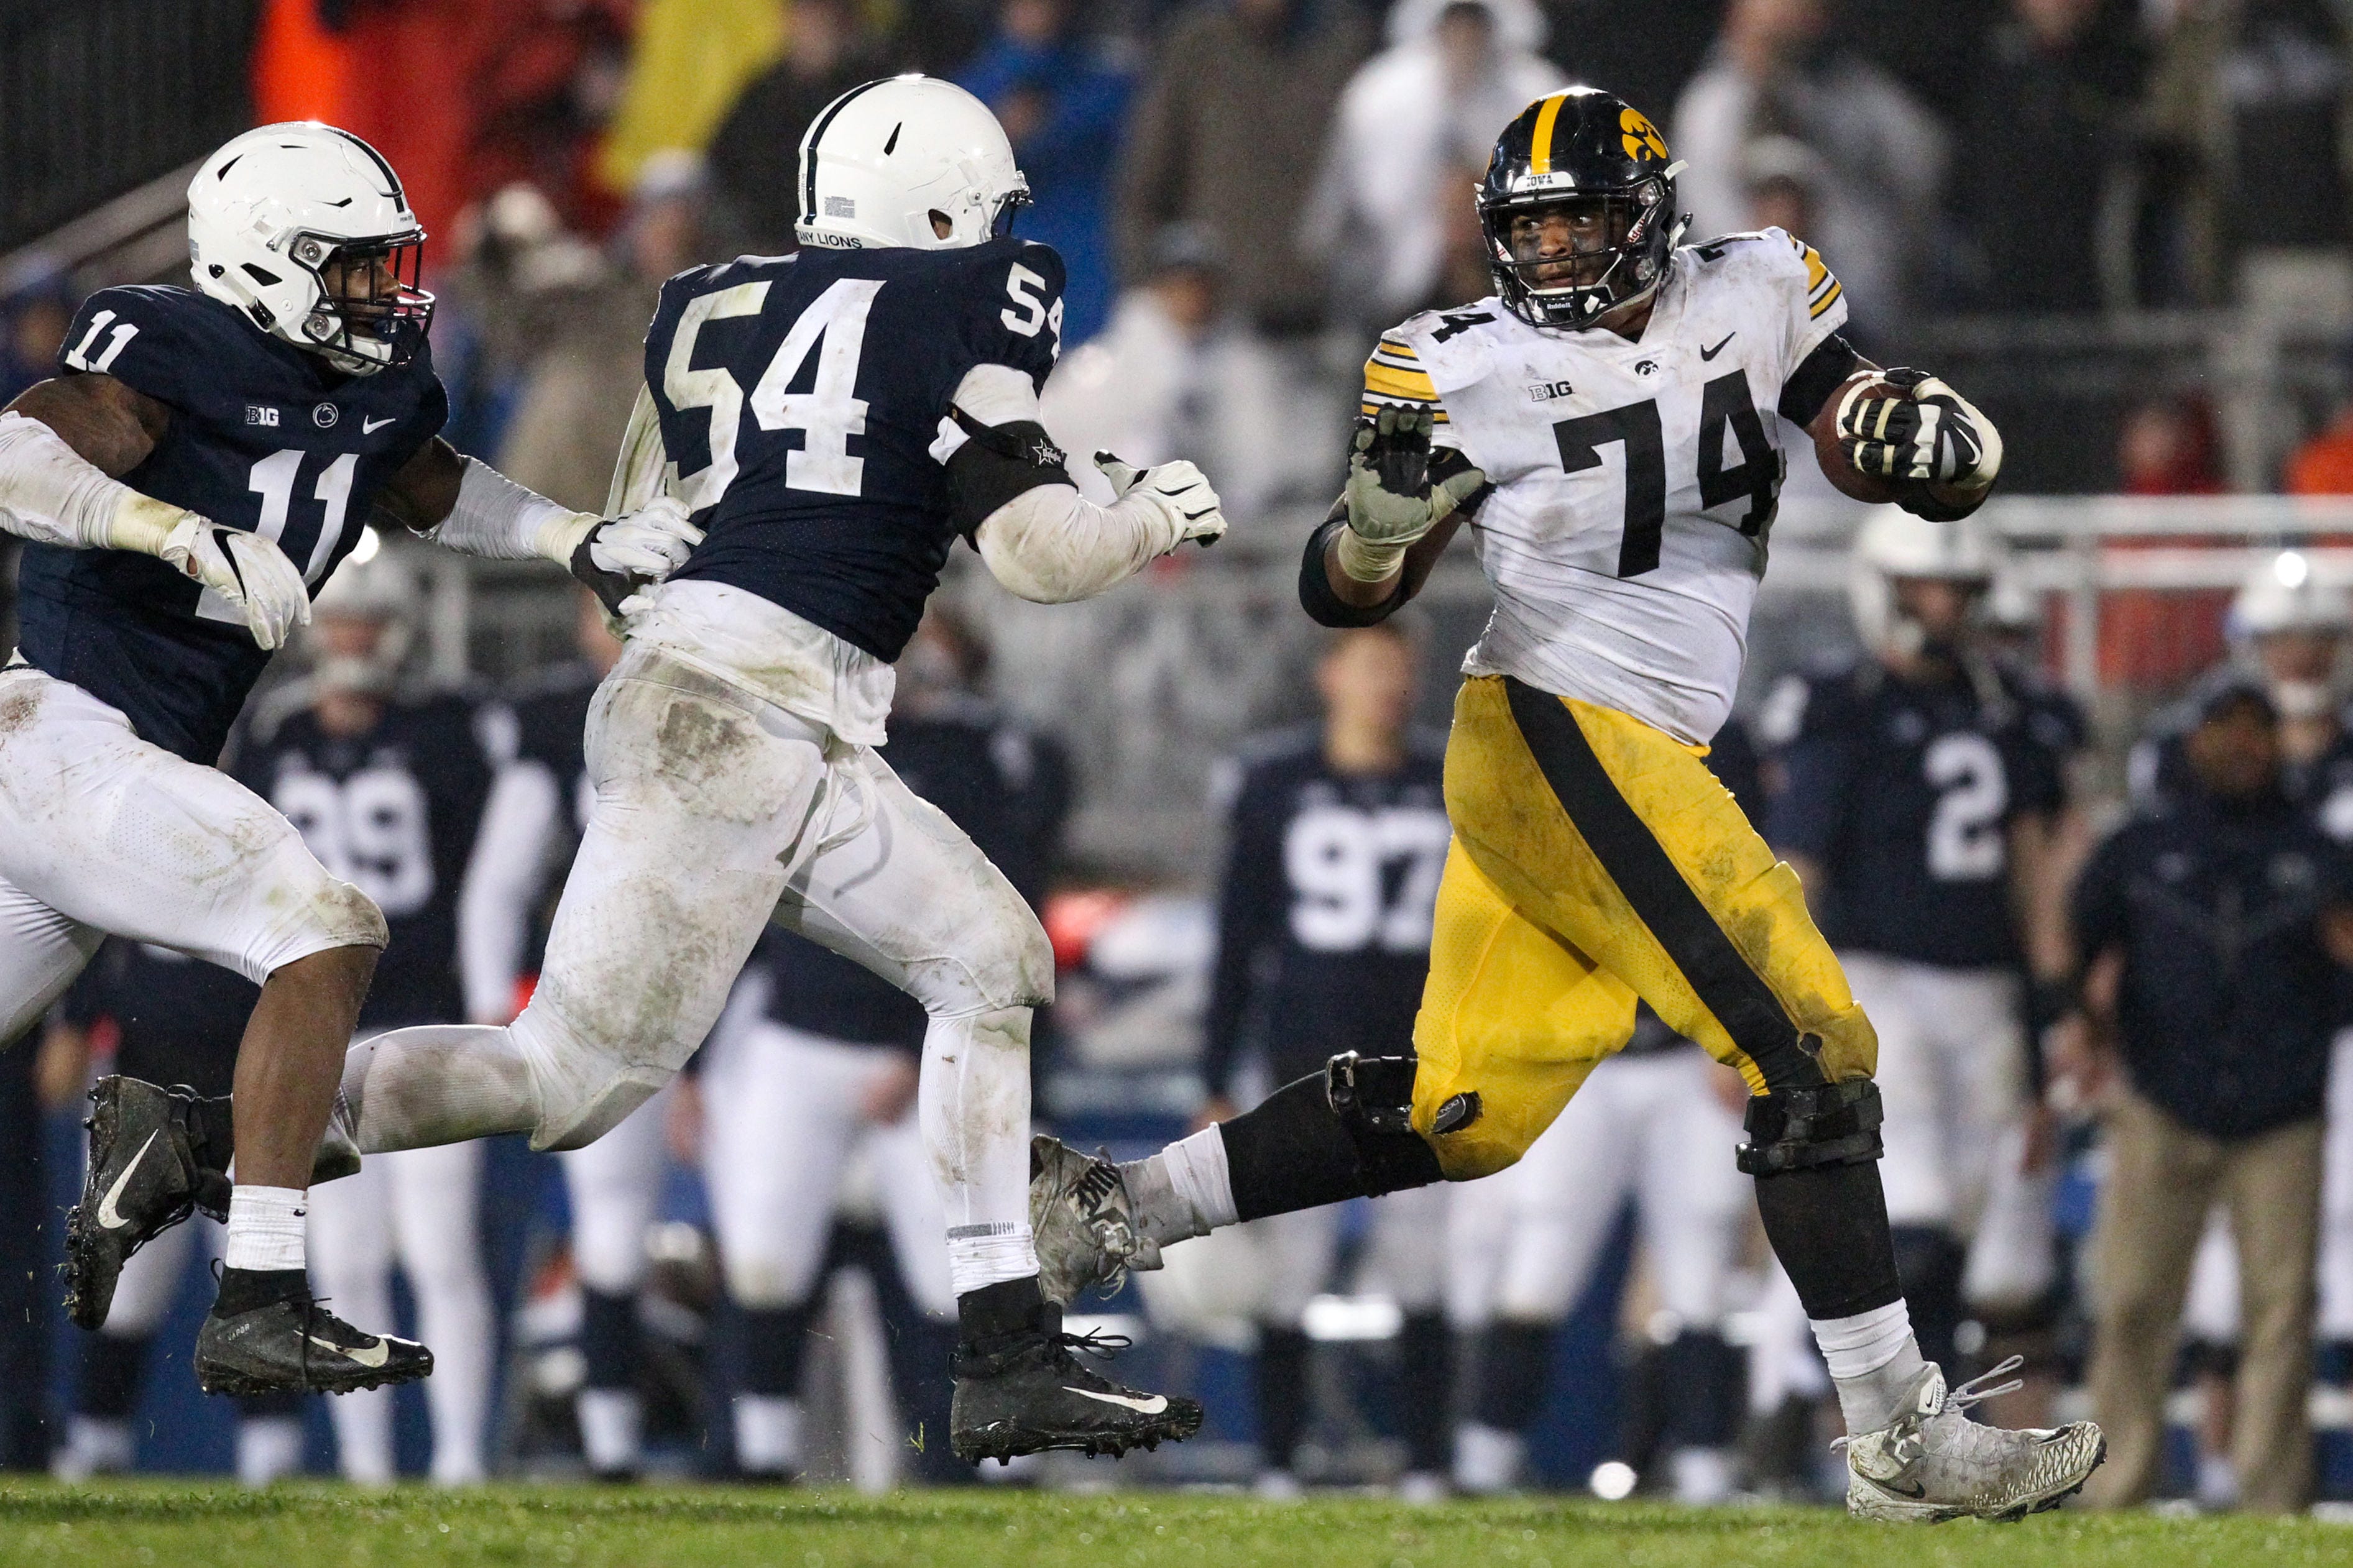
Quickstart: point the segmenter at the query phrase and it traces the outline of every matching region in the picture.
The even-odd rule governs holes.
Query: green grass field
[[[2043,1564],[2193,1565],[2353,1563],[2353,1528],[2298,1521],[2049,1515],[2010,1527],[1959,1523],[1923,1531],[1854,1525],[1834,1512],[1775,1509],[1707,1510],[1530,1500],[1420,1509],[1347,1498],[1288,1506],[1187,1494],[902,1493],[878,1499],[825,1492],[674,1488],[626,1492],[506,1487],[481,1492],[365,1494],[316,1485],[253,1495],[223,1484],[142,1483],[79,1489],[32,1483],[0,1488],[0,1565],[87,1568],[153,1563],[176,1568],[292,1568],[457,1563],[838,1568],[871,1564],[909,1568],[1129,1568],[1163,1564],[1247,1564],[1278,1568],[1735,1568],[1738,1565],[1921,1564],[1923,1568],[2038,1568]]]

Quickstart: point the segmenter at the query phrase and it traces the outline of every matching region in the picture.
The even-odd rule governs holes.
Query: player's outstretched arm
[[[1365,625],[1383,618],[1416,595],[1462,520],[1475,509],[1488,485],[1484,474],[1455,448],[1432,453],[1435,414],[1430,407],[1384,406],[1359,425],[1353,439],[1347,486],[1333,514],[1313,537],[1303,570],[1302,600],[1313,618],[1328,625]]]
[[[704,533],[691,522],[683,502],[659,495],[625,515],[609,518],[566,509],[503,476],[484,462],[460,455],[445,440],[436,436],[395,475],[375,505],[383,519],[464,553],[492,559],[549,559],[565,565],[613,611],[638,587],[660,580],[684,563]]]
[[[272,541],[213,522],[196,513],[141,493],[118,480],[145,459],[170,427],[166,406],[111,375],[90,373],[58,378],[29,388],[0,413],[0,530],[65,548],[125,550],[153,555],[214,592],[240,611],[256,645],[266,650],[282,646],[295,626],[310,621],[309,593],[301,573]]]
[[[1084,498],[1068,478],[1065,454],[1053,444],[1039,420],[1035,390],[1026,374],[1004,365],[984,364],[966,374],[949,413],[965,439],[945,462],[953,521],[969,537],[997,582],[1020,597],[1041,603],[1071,602],[1102,593],[1190,539],[1211,544],[1227,531],[1220,500],[1197,466],[1181,460],[1140,469],[1104,451],[1095,454],[1095,464],[1112,484],[1115,502],[1106,509]]]

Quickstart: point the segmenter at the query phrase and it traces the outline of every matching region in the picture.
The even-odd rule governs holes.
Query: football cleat
[[[197,1157],[189,1117],[198,1100],[185,1089],[165,1089],[132,1078],[111,1076],[100,1079],[90,1093],[94,1112],[84,1123],[90,1133],[88,1169],[83,1194],[67,1220],[66,1307],[71,1321],[84,1330],[97,1330],[106,1321],[121,1268],[140,1246],[201,1209],[225,1219],[229,1188],[220,1173],[206,1171]]]
[[[1039,1266],[1039,1289],[1048,1301],[1066,1309],[1089,1287],[1113,1291],[1130,1268],[1149,1271],[1162,1267],[1159,1246],[1142,1235],[1120,1166],[1104,1156],[1088,1156],[1047,1134],[1032,1136],[1029,1214]]]
[[[1933,1363],[1922,1372],[1901,1415],[1886,1428],[1841,1440],[1849,1468],[1848,1510],[1854,1516],[1885,1521],[1936,1522],[1968,1516],[2010,1522],[2052,1508],[2080,1489],[2105,1458],[2105,1443],[2098,1425],[2084,1420],[2055,1429],[2003,1429],[1977,1423],[1963,1414],[1971,1405],[2021,1386],[2016,1381],[1990,1388],[1983,1385],[2023,1364],[2015,1355],[1979,1378],[1947,1392],[1942,1372]]]
[[[1102,1376],[1079,1360],[1076,1351],[1102,1356],[1125,1341],[1114,1337],[1070,1335],[1059,1331],[1059,1314],[1048,1309],[1046,1324],[959,1348],[955,1356],[950,1437],[954,1454],[970,1464],[1059,1448],[1116,1457],[1134,1447],[1155,1448],[1161,1440],[1183,1440],[1200,1429],[1204,1407],[1192,1398],[1142,1393]]]
[[[207,1394],[246,1396],[286,1392],[341,1394],[427,1377],[433,1367],[432,1352],[417,1342],[361,1331],[332,1315],[307,1292],[280,1299],[227,1317],[207,1314],[196,1341],[195,1366],[199,1385]]]

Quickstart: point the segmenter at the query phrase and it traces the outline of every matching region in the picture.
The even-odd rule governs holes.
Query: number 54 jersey
[[[1438,445],[1458,447],[1496,487],[1471,521],[1475,549],[1496,597],[1493,617],[1463,666],[1467,674],[1507,674],[1543,690],[1620,710],[1688,743],[1705,743],[1730,712],[1786,461],[1777,410],[1801,424],[1816,412],[1851,358],[1833,335],[1847,315],[1841,287],[1812,249],[1776,228],[1678,249],[1639,341],[1599,329],[1573,332],[1533,327],[1492,298],[1461,310],[1420,314],[1386,336],[1366,367],[1366,413],[1386,405],[1435,407]]]

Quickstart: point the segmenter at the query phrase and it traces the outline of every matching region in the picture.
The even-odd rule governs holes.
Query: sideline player
[[[1597,1069],[1516,1164],[1488,1177],[1452,1186],[1449,1215],[1449,1311],[1457,1326],[1476,1335],[1456,1449],[1455,1483],[1471,1493],[1496,1493],[1514,1485],[1525,1451],[1525,1435],[1551,1394],[1553,1352],[1561,1326],[1579,1302],[1626,1200],[1633,1202],[1649,1278],[1671,1331],[1659,1349],[1655,1380],[1668,1485],[1677,1502],[1715,1504],[1731,1496],[1740,1412],[1741,1363],[1722,1331],[1728,1286],[1745,1233],[1742,1183],[1730,1162],[1694,1156],[1737,1142],[1738,1113],[1725,1104],[1727,1072],[1641,1006],[1628,1045]],[[1746,815],[1762,805],[1758,760],[1740,720],[1728,718],[1715,737],[1706,763]]]
[[[1675,166],[1648,120],[1607,92],[1577,87],[1533,103],[1504,132],[1476,198],[1499,293],[1466,309],[1419,315],[1383,339],[1366,367],[1366,399],[1343,505],[1314,535],[1301,571],[1303,604],[1327,625],[1378,620],[1411,596],[1465,515],[1497,602],[1458,700],[1445,775],[1453,831],[1412,1064],[1342,1057],[1244,1116],[1124,1168],[1049,1150],[1033,1194],[1033,1219],[1058,1279],[1105,1274],[1135,1253],[1224,1223],[1509,1166],[1632,1029],[1637,1000],[1742,1072],[1751,1091],[1739,1166],[1753,1175],[1765,1232],[1806,1305],[1845,1415],[1850,1511],[1883,1520],[2012,1517],[2056,1505],[2100,1460],[2096,1426],[2009,1432],[1969,1421],[1965,1410],[1994,1391],[1947,1382],[1921,1355],[1908,1322],[1881,1191],[1874,1036],[1782,867],[1697,756],[1729,710],[1784,463],[1767,407],[1810,432],[1827,476],[1850,493],[1947,521],[1974,510],[2000,471],[2000,441],[1985,417],[1935,376],[1868,366],[1841,338],[1842,289],[1811,248],[1774,229],[1676,248]]]
[[[1233,1117],[1236,1071],[1248,1049],[1263,1056],[1271,1082],[1285,1083],[1345,1050],[1381,1056],[1410,1048],[1412,1020],[1427,972],[1431,910],[1449,838],[1441,795],[1441,743],[1410,730],[1416,647],[1393,622],[1338,633],[1314,668],[1323,724],[1268,738],[1242,755],[1224,787],[1229,791],[1228,848],[1219,902],[1219,945],[1204,1031],[1205,1121]],[[1447,1461],[1451,1342],[1442,1310],[1446,1206],[1440,1188],[1392,1194],[1373,1205],[1362,1269],[1396,1298],[1404,1313],[1399,1337],[1399,1410],[1409,1455],[1399,1491],[1415,1501],[1442,1496]],[[1337,1205],[1271,1216],[1242,1228],[1263,1259],[1254,1380],[1261,1452],[1260,1496],[1298,1496],[1295,1459],[1308,1413],[1310,1342],[1303,1321],[1311,1297],[1333,1286],[1344,1211]]]
[[[121,1264],[138,1245],[195,1205],[227,1213],[227,1268],[195,1355],[200,1383],[210,1392],[343,1391],[425,1376],[431,1356],[421,1345],[360,1331],[317,1306],[304,1283],[304,1189],[352,1166],[348,1146],[321,1155],[339,1072],[386,929],[372,900],[322,867],[282,816],[211,765],[269,656],[310,614],[310,598],[378,514],[471,554],[552,558],[609,583],[658,575],[682,558],[695,532],[669,500],[615,521],[561,509],[457,452],[438,436],[448,406],[426,338],[434,298],[417,287],[424,236],[388,163],[355,136],[307,121],[265,127],[234,138],[204,162],[189,188],[189,243],[195,288],[109,288],[86,300],[70,328],[58,377],[29,388],[0,413],[0,527],[26,537],[19,586],[20,646],[0,675],[0,1042],[20,1034],[64,988],[109,932],[204,957],[263,985],[238,1051],[238,1105],[197,1105],[128,1078],[98,1086],[87,1188],[68,1222],[68,1310],[85,1328],[103,1322]]]
[[[1855,544],[1851,582],[1863,657],[1782,679],[1766,704],[1779,780],[1764,833],[1804,883],[1821,926],[1878,1037],[1884,1110],[1886,1206],[1906,1299],[1926,1358],[1953,1365],[1972,1245],[2004,1245],[2003,1227],[1978,1230],[1990,1201],[2023,1179],[2035,1097],[2022,969],[2054,979],[2067,969],[2059,888],[2049,866],[2065,803],[2063,738],[2046,733],[2037,691],[1978,643],[1975,616],[1997,571],[1994,545],[1976,525],[1887,510],[1869,518]],[[2047,1233],[2042,1258],[1978,1271],[2048,1279]]]
[[[1099,453],[1118,499],[1106,509],[1082,497],[1038,420],[1037,395],[1059,352],[1062,266],[1055,252],[1008,234],[1028,190],[1003,131],[976,98],[945,81],[903,76],[853,88],[818,115],[802,144],[798,253],[691,269],[667,282],[646,342],[647,382],[616,479],[618,497],[670,488],[711,531],[679,574],[631,602],[628,648],[592,704],[586,746],[596,798],[531,1003],[510,1026],[452,1025],[394,1031],[354,1048],[343,1077],[335,1124],[364,1153],[522,1131],[543,1150],[589,1144],[669,1082],[715,1022],[737,973],[769,919],[853,957],[916,996],[928,1014],[919,1110],[931,1164],[943,1187],[960,1323],[952,1447],[967,1460],[1060,1447],[1114,1453],[1197,1431],[1198,1403],[1121,1388],[1083,1364],[1040,1292],[1027,1210],[1030,1011],[1051,995],[1051,951],[1041,927],[1000,871],[877,759],[898,658],[956,537],[968,537],[999,583],[1034,601],[1062,602],[1104,591],[1187,540],[1219,538],[1226,525],[1213,489],[1187,461],[1140,471]]]
[[[452,1015],[460,1003],[457,918],[495,766],[510,743],[508,715],[458,693],[402,694],[399,678],[422,614],[417,583],[404,563],[382,550],[349,563],[317,593],[305,637],[317,655],[307,678],[266,698],[232,755],[231,773],[286,816],[328,870],[364,891],[383,912],[391,938],[359,1016],[355,1035]],[[392,1317],[391,1274],[396,1261],[410,1286],[422,1338],[436,1347],[437,1373],[425,1388],[432,1426],[431,1479],[448,1486],[485,1480],[488,1406],[493,1367],[493,1320],[478,1227],[483,1149],[470,1143],[372,1158],[353,1175],[317,1186],[309,1199],[310,1271],[319,1292],[376,1321]],[[330,1405],[343,1475],[363,1484],[389,1485],[396,1477],[389,1389],[347,1394]]]

